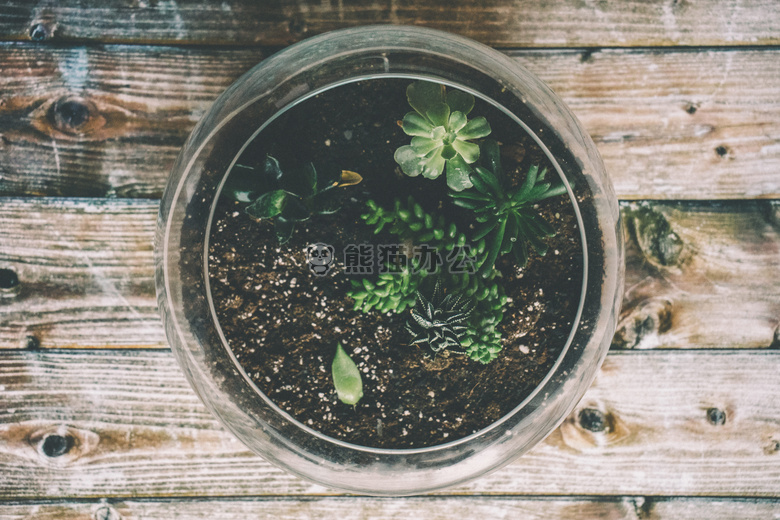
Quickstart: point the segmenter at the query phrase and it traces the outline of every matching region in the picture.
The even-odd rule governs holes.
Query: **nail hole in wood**
[[[593,408],[585,408],[579,412],[578,419],[581,426],[585,429],[592,432],[604,432],[608,427],[608,420],[602,412]]]
[[[36,41],[44,41],[50,38],[51,34],[48,28],[45,24],[41,23],[36,23],[30,28],[29,35],[31,40]]]
[[[724,425],[726,422],[726,413],[718,408],[712,407],[707,410],[707,418],[710,423],[717,426]]]
[[[696,113],[697,112],[697,108],[694,104],[690,104],[686,106],[685,110],[688,114],[692,115]]]
[[[72,436],[65,436],[54,434],[45,437],[42,444],[41,449],[47,457],[54,458],[64,455],[73,447],[74,442]]]
[[[25,339],[25,347],[29,350],[36,350],[40,348],[40,340],[36,336],[32,335],[28,335]]]
[[[715,151],[719,157],[724,157],[729,154],[729,148],[723,145],[720,145],[715,148]]]
[[[121,520],[121,515],[113,508],[109,506],[102,506],[97,510],[93,516],[94,520]]]
[[[14,270],[6,268],[0,268],[0,289],[5,290],[11,290],[17,288],[19,285],[19,281],[18,276]]]
[[[305,20],[302,15],[296,13],[291,19],[288,25],[288,29],[291,34],[299,37],[306,33],[308,29]]]

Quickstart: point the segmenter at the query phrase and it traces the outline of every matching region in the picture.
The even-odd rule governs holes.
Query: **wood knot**
[[[629,235],[633,237],[647,260],[658,266],[672,266],[680,263],[683,250],[683,241],[674,231],[664,215],[648,205],[634,205],[626,210],[626,219]]]
[[[621,318],[612,342],[612,348],[621,349],[635,349],[654,348],[660,345],[660,335],[670,330],[672,326],[672,314],[673,306],[671,301],[665,299],[653,298],[630,303],[621,313]]]
[[[39,458],[49,464],[60,466],[65,465],[84,456],[95,449],[99,442],[99,436],[92,431],[79,429],[64,425],[47,427],[33,432],[27,438],[27,443],[38,452]]]
[[[94,129],[95,125],[95,116],[98,111],[93,103],[83,98],[67,96],[56,100],[51,106],[49,116],[50,121],[54,128],[61,132],[72,135],[82,135]]]
[[[45,456],[52,458],[63,456],[72,448],[75,443],[75,441],[73,437],[69,435],[64,435],[53,434],[45,436],[41,444],[41,450]]]
[[[54,37],[57,27],[56,16],[49,10],[45,8],[37,18],[33,22],[30,27],[28,34],[32,41],[40,42],[49,40]]]
[[[0,298],[8,298],[17,296],[19,294],[20,286],[20,282],[17,274],[13,269],[5,268],[0,268]]]
[[[26,335],[24,342],[24,347],[29,350],[38,350],[40,347],[40,340],[36,336],[32,335]]]
[[[593,403],[580,408],[577,412],[570,415],[562,424],[559,430],[563,444],[568,447],[580,451],[613,444],[620,442],[630,436],[630,432],[627,426],[612,412],[597,404]]]
[[[727,419],[726,412],[720,409],[715,407],[711,407],[706,411],[707,419],[709,423],[716,426],[720,426],[725,424]]]
[[[578,415],[578,420],[581,427],[592,432],[604,432],[608,433],[611,430],[609,417],[596,408],[585,408],[580,411]]]

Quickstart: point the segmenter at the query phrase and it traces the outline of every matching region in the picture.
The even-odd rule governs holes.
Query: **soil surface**
[[[533,254],[525,269],[515,267],[511,255],[503,255],[496,264],[509,299],[500,328],[504,346],[498,358],[485,366],[458,354],[430,356],[427,347],[410,346],[411,337],[404,327],[410,311],[401,314],[353,311],[353,300],[346,295],[353,277],[344,272],[343,252],[347,244],[396,244],[399,239],[383,232],[376,236],[360,218],[368,198],[390,207],[394,198],[412,195],[428,211],[443,215],[468,235],[474,213],[450,205],[444,175],[434,181],[403,176],[392,158],[394,150],[410,140],[396,124],[409,109],[404,95],[408,79],[353,83],[324,93],[283,114],[258,136],[238,162],[257,165],[270,153],[284,166],[310,161],[317,165],[331,164],[363,175],[360,185],[344,188],[342,210],[298,224],[289,243],[279,245],[271,221],[256,221],[244,213],[242,204],[223,199],[218,202],[209,238],[208,274],[217,320],[242,369],[269,398],[298,421],[333,438],[359,445],[386,448],[413,448],[436,445],[465,437],[490,425],[517,407],[548,374],[569,336],[582,291],[582,246],[574,210],[566,196],[542,201],[539,211],[558,231],[545,258]],[[478,100],[470,117],[485,115],[494,130],[490,137],[500,141],[505,173],[518,184],[531,164],[551,166],[531,138],[501,112]],[[364,396],[354,407],[338,401],[329,368],[339,341],[362,372]],[[336,266],[326,277],[315,276],[309,269],[304,252],[306,246],[319,241],[335,247]]]

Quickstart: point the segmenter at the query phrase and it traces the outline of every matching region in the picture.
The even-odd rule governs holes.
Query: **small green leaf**
[[[307,220],[310,216],[310,211],[300,198],[288,195],[286,203],[281,213],[281,217],[289,221],[297,222]]]
[[[425,116],[427,111],[439,103],[444,102],[443,89],[441,85],[435,83],[424,81],[418,81],[411,84],[407,87],[407,99],[411,107],[415,109],[420,115]]]
[[[491,133],[491,128],[485,117],[480,116],[469,121],[458,133],[458,139],[473,139],[485,137]]]
[[[457,111],[453,111],[450,116],[447,127],[449,131],[457,133],[459,131],[467,124],[467,119],[463,112]]]
[[[447,183],[450,189],[457,192],[473,187],[470,177],[473,171],[470,167],[459,154],[452,159],[448,161],[446,165],[447,171]]]
[[[445,127],[448,122],[450,114],[450,108],[447,104],[443,103],[438,103],[427,110],[426,115],[431,122],[436,126]]]
[[[420,175],[423,170],[423,161],[409,144],[397,149],[394,155],[394,158],[406,175],[413,177]]]
[[[340,342],[337,345],[336,353],[332,365],[332,374],[334,385],[340,400],[347,405],[354,405],[363,397],[362,380],[360,372],[356,365],[344,350]]]
[[[418,156],[422,156],[427,154],[431,151],[443,145],[442,144],[441,140],[437,140],[425,137],[413,137],[411,141],[411,146],[414,151]]]
[[[494,174],[486,169],[479,166],[475,168],[473,176],[476,177],[486,185],[495,198],[500,200],[502,194],[502,190],[498,180]]]
[[[274,217],[282,212],[286,204],[288,194],[283,190],[275,190],[264,194],[253,203],[246,208],[246,212],[253,217],[261,219]]]
[[[481,153],[482,161],[493,174],[500,180],[500,178],[503,174],[500,158],[500,150],[497,142],[492,139],[484,141],[481,146]]]
[[[453,141],[452,145],[458,153],[462,156],[466,163],[471,164],[475,162],[479,158],[480,152],[478,145],[464,141],[458,138]]]
[[[312,163],[307,163],[301,167],[290,169],[287,172],[281,179],[280,183],[282,188],[301,197],[308,197],[315,193],[317,177],[316,171]]]
[[[439,177],[444,169],[445,161],[441,154],[441,149],[433,149],[424,159],[422,173],[423,177],[430,179],[434,179]]]
[[[433,126],[426,118],[415,112],[409,112],[404,117],[402,121],[401,127],[405,134],[412,136],[430,137],[433,130]]]
[[[274,181],[278,181],[282,178],[283,174],[278,160],[270,156],[267,156],[263,166],[264,173],[266,177]]]
[[[473,109],[475,101],[474,96],[468,93],[454,89],[449,89],[446,94],[446,102],[453,112],[458,111],[465,115],[466,115]]]

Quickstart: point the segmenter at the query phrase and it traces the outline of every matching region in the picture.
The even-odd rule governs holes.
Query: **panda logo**
[[[324,276],[328,274],[333,267],[334,261],[334,254],[335,250],[333,246],[322,243],[309,244],[306,248],[306,259],[313,274],[317,276]]]

